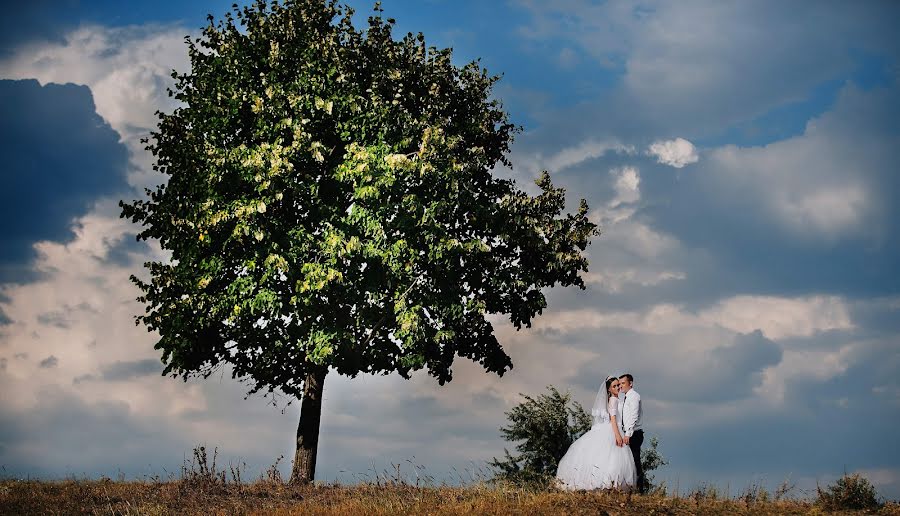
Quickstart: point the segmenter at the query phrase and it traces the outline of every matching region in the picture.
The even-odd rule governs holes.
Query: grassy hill
[[[326,485],[290,486],[273,480],[261,480],[251,483],[228,481],[224,475],[165,481],[124,482],[106,479],[54,481],[0,480],[0,514],[277,514],[340,515],[347,514],[445,514],[449,515],[512,514],[556,514],[569,516],[579,514],[810,514],[828,512],[820,500],[774,500],[758,491],[729,499],[721,499],[714,493],[701,491],[681,496],[649,495],[644,496],[613,492],[563,492],[481,484],[463,487],[428,486],[420,487],[394,482],[354,485]],[[868,511],[844,511],[845,514],[900,514],[900,504],[889,502]]]

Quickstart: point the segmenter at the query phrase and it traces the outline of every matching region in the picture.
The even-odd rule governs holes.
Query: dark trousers
[[[640,456],[640,449],[644,439],[643,430],[637,429],[630,438],[628,445],[633,456],[636,468],[637,478],[637,488],[640,493],[644,493],[646,490],[646,484]]]

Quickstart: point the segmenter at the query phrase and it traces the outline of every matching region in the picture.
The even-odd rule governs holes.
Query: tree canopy
[[[505,313],[518,329],[547,307],[541,289],[558,284],[585,287],[579,274],[588,267],[583,251],[597,227],[588,220],[585,200],[574,214],[563,214],[565,195],[544,172],[536,182],[542,193],[533,197],[491,173],[494,166],[509,165],[506,155],[517,129],[491,91],[497,79],[475,62],[459,67],[452,63],[451,50],[426,46],[422,33],[393,39],[393,19],[384,19],[378,7],[363,31],[352,26],[352,10],[329,0],[298,0],[236,8],[217,22],[212,15],[200,38],[186,38],[191,70],[175,74],[174,96],[181,104],[171,113],[158,113],[159,125],[147,143],[166,182],[132,203],[121,202],[122,215],[143,226],[137,238],[156,240],[172,254],[170,262],[148,262],[149,280],[134,277],[147,311],[137,319],[158,334],[166,374],[207,376],[223,363],[232,364],[234,376],[251,382],[251,392],[277,390],[300,396],[305,374],[318,366],[351,376],[364,372],[409,374],[424,367],[442,384],[451,379],[454,356],[465,357],[500,375],[512,366],[485,316]]]

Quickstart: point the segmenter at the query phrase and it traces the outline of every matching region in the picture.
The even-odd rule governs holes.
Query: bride
[[[570,490],[582,489],[629,488],[636,483],[636,470],[634,460],[629,447],[624,445],[621,419],[617,396],[619,386],[617,377],[608,377],[598,393],[592,408],[593,425],[590,430],[573,443],[559,463],[556,476],[558,487]]]

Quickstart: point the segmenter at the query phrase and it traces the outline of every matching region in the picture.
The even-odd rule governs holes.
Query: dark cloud
[[[884,369],[877,364],[884,356],[872,356],[855,364],[846,372],[824,382],[808,379],[789,380],[786,403],[778,408],[754,410],[741,417],[718,423],[708,423],[697,429],[654,430],[666,445],[675,471],[679,464],[691,464],[711,474],[767,473],[777,481],[790,475],[841,474],[843,470],[894,468],[900,460],[900,449],[891,445],[895,440],[896,429],[900,426],[900,412],[871,393],[878,381],[871,373]],[[711,409],[698,404],[684,406],[678,409],[687,417]]]
[[[10,324],[12,321],[5,313],[2,308],[2,304],[7,304],[11,301],[8,295],[2,291],[0,291],[0,327]]]
[[[163,367],[160,361],[156,359],[144,359],[146,360],[128,361],[117,361],[107,365],[102,368],[101,376],[102,380],[111,381],[124,381],[143,376],[162,373]]]
[[[51,355],[39,362],[39,367],[47,369],[53,368],[57,366],[59,362],[58,358],[52,355]]]
[[[4,16],[0,18],[0,58],[8,56],[18,46],[35,42],[45,42],[64,43],[62,32],[73,24],[71,17],[81,2],[77,0],[36,0],[27,2],[19,2],[13,7],[8,5],[4,12]]]
[[[760,329],[751,333],[737,335],[729,347],[715,349],[708,354],[708,365],[699,369],[697,383],[694,387],[696,394],[689,396],[695,400],[703,400],[710,396],[703,396],[703,392],[718,391],[724,384],[735,395],[749,395],[761,382],[761,374],[764,369],[778,364],[782,358],[782,348],[771,340],[764,337]],[[717,386],[711,389],[711,385]]]
[[[61,312],[46,312],[48,313],[39,314],[37,317],[38,322],[43,325],[51,326],[62,329],[68,329],[71,325],[71,321]]]
[[[0,462],[6,464],[12,474],[23,476],[30,474],[60,478],[67,474],[114,475],[117,468],[131,474],[150,463],[153,457],[146,448],[146,441],[165,429],[141,424],[134,416],[125,402],[103,402],[88,404],[77,397],[55,389],[41,391],[38,406],[27,414],[7,413],[5,406],[0,406],[0,442],[5,448],[0,456]],[[162,466],[176,472],[177,462],[170,460]],[[45,449],[51,445],[55,453],[33,453],[35,449]],[[116,458],[110,462],[110,455],[114,449]]]
[[[229,464],[247,463],[244,478],[254,479],[274,462],[278,455],[290,448],[291,437],[296,429],[296,413],[281,414],[278,410],[258,402],[242,402],[234,381],[227,381],[225,385],[215,385],[210,381],[204,388],[221,391],[219,398],[224,402],[213,430],[198,437],[178,423],[171,424],[158,420],[158,414],[145,414],[125,402],[113,400],[88,401],[70,391],[57,387],[40,388],[36,405],[22,412],[0,403],[0,464],[4,465],[8,474],[21,478],[28,476],[54,479],[74,475],[95,478],[104,475],[115,478],[120,472],[128,478],[140,478],[147,475],[158,475],[165,478],[170,474],[179,475],[182,466],[190,466],[191,451],[196,446],[205,444],[212,460],[213,449],[218,448],[217,465],[227,468]],[[276,427],[283,428],[283,441],[272,440],[266,434]],[[238,439],[228,437],[237,431]],[[233,446],[223,446],[224,441],[231,442]],[[232,417],[237,417],[244,422],[239,424]]]
[[[150,245],[145,241],[138,241],[133,234],[127,234],[118,242],[109,248],[105,257],[105,261],[114,265],[125,266],[130,266],[134,265],[136,255],[142,262],[150,252]]]
[[[37,321],[40,325],[49,326],[62,329],[68,329],[72,327],[80,312],[96,313],[95,309],[85,302],[72,306],[67,304],[63,305],[62,309],[43,313],[37,315]]]
[[[91,374],[83,374],[76,376],[73,380],[73,385],[77,385],[84,382],[91,381],[96,379],[96,376]]]
[[[900,296],[891,298],[878,298],[861,300],[851,305],[851,316],[858,328],[857,333],[861,338],[872,339],[886,339],[900,335]]]
[[[127,150],[119,141],[119,136],[96,112],[90,90],[86,86],[48,84],[42,87],[36,80],[9,81],[0,79],[0,159],[4,164],[2,175],[4,187],[0,196],[0,216],[4,222],[0,226],[4,238],[0,247],[0,282],[21,281],[28,277],[27,261],[33,256],[32,243],[44,239],[61,241],[71,237],[71,224],[73,218],[86,212],[94,200],[103,195],[126,191]]]

